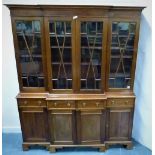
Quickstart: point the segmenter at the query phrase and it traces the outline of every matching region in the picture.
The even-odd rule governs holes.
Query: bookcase
[[[6,5],[10,10],[14,42],[16,63],[17,67],[20,92],[17,96],[17,100],[20,119],[23,138],[23,150],[27,150],[33,145],[45,146],[49,151],[53,152],[57,149],[65,147],[90,147],[99,148],[100,151],[105,151],[110,145],[121,144],[130,149],[132,148],[132,138],[131,140],[135,100],[135,96],[133,90],[138,44],[141,13],[144,7],[111,6],[65,5]]]

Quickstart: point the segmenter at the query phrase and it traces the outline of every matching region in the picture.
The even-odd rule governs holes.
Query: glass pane
[[[43,68],[42,62],[41,45],[41,34],[40,21],[32,20],[34,21],[25,21],[19,20],[21,21],[16,21],[16,32],[18,41],[20,60],[22,76],[23,87],[44,87],[44,83]]]
[[[102,45],[103,33],[102,35],[103,29],[103,22],[96,22],[88,21],[86,22],[81,22],[81,89],[100,89],[101,87],[101,65],[102,49]]]
[[[113,22],[112,25],[112,32],[111,51],[111,60],[110,67],[109,86],[111,88],[130,88],[131,70],[133,54],[134,49],[134,45],[135,33],[136,23],[130,22]]]
[[[72,56],[71,52],[72,48],[71,37],[71,22],[67,21],[50,21],[49,25],[50,31],[50,37],[51,55],[51,59],[52,73],[52,77],[53,89],[72,89]]]

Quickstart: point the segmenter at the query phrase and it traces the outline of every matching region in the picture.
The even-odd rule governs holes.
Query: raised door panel
[[[109,117],[107,124],[107,140],[120,140],[118,141],[125,140],[130,140],[131,136],[132,122],[132,118],[133,112],[132,114],[132,109],[125,109],[117,108],[115,109],[110,109],[108,113]]]
[[[74,112],[70,111],[56,110],[51,110],[53,111],[49,111],[49,123],[50,127],[51,141],[52,144],[72,144],[74,143],[75,127]]]
[[[89,91],[89,92],[93,91],[99,92],[103,92],[105,84],[104,85],[105,75],[105,62],[106,46],[106,42],[107,24],[106,20],[98,18],[80,18],[80,16],[77,20],[77,27],[76,31],[77,43],[76,42],[78,57],[78,65],[77,71],[79,71],[78,76],[78,89],[82,91]]]
[[[19,108],[20,118],[22,131],[23,137],[24,142],[44,142],[48,141],[48,134],[47,117],[47,113],[41,108],[30,108],[26,107],[28,108]]]
[[[44,63],[45,55],[43,35],[43,23],[42,18],[37,17],[35,18],[30,17],[28,18],[24,17],[20,18],[16,17],[17,18],[12,18],[13,24],[13,28],[14,40],[16,59],[19,78],[20,88],[21,90],[25,90],[34,91],[45,90],[46,85],[45,74],[46,68]]]
[[[112,19],[110,22],[109,35],[109,44],[108,49],[109,47],[108,61],[109,59],[108,70],[109,74],[107,74],[107,88],[111,90],[118,89],[132,89],[133,87],[134,74],[136,62],[137,49],[138,43],[138,35],[139,21],[135,19],[131,20]]]
[[[102,139],[104,139],[104,125],[103,127],[104,122],[101,122],[105,120],[103,120],[102,111],[100,110],[83,110],[78,113],[79,117],[77,121],[78,121],[78,139],[79,143],[84,144],[98,144],[102,142]]]

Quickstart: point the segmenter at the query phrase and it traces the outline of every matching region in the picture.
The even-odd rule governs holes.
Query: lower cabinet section
[[[18,101],[18,106],[20,118],[21,126],[23,137],[23,141],[26,142],[48,142],[49,140],[48,131],[47,116],[47,112],[46,107],[44,103],[44,102],[32,99],[30,100],[26,99],[28,100],[22,100]]]
[[[100,148],[100,152],[105,150],[105,145],[118,144],[122,144],[127,145],[129,149],[131,146],[131,136],[133,116],[134,103],[134,99],[126,99],[122,98],[118,99],[99,100],[83,101],[70,101],[64,100],[47,101],[44,99],[32,99],[18,99],[18,105],[23,136],[23,149],[27,150],[29,146],[34,145],[42,145],[47,147],[52,152],[54,152],[56,148],[60,148],[68,146],[89,146],[96,147]]]

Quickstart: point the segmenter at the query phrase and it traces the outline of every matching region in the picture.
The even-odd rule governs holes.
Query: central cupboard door
[[[77,74],[78,78],[78,90],[82,91],[91,92],[104,92],[105,68],[106,40],[107,24],[106,20],[102,18],[95,18],[91,17],[87,18],[82,18],[82,17],[77,19],[76,26],[76,35],[77,39],[76,45],[78,56],[78,61],[77,66],[79,73]]]
[[[100,101],[78,101],[77,121],[77,132],[78,142],[81,144],[99,144],[103,142],[104,142],[105,136],[105,118],[104,103]]]
[[[76,131],[75,130],[75,105],[74,101],[48,101],[48,108],[49,118],[50,136],[50,140],[52,144],[74,144],[75,142]]]

